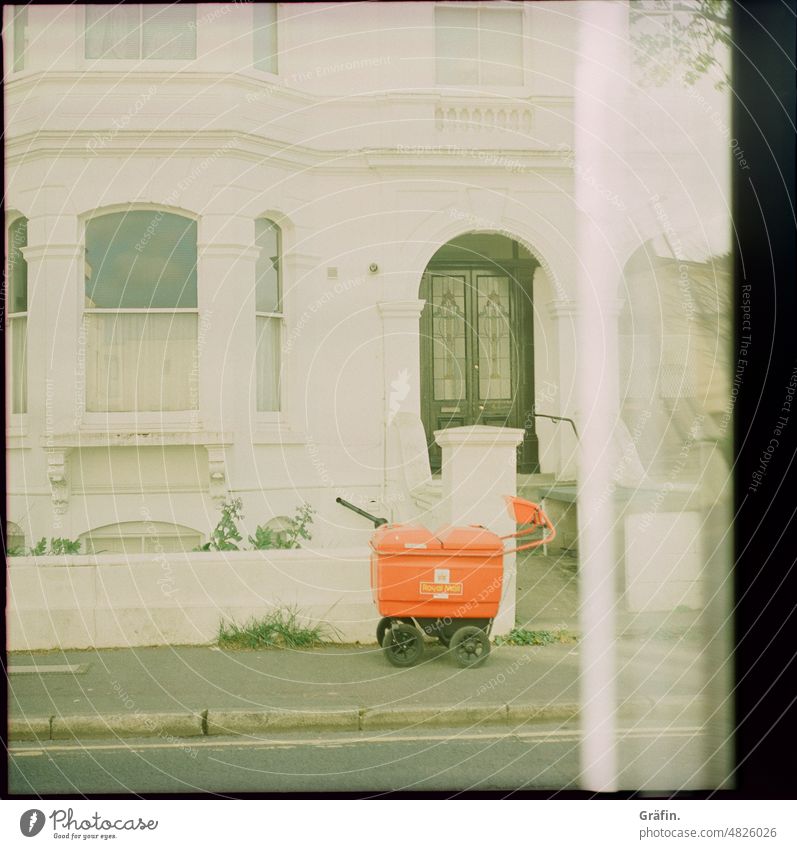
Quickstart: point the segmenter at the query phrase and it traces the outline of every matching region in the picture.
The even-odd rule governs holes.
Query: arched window
[[[11,413],[27,413],[27,310],[28,306],[27,279],[27,264],[22,251],[27,245],[27,219],[21,216],[12,222],[7,231],[7,246],[6,255],[8,259],[7,328],[10,342],[7,354],[11,393]]]
[[[25,550],[25,538],[24,531],[16,523],[8,521],[6,527],[6,551],[10,554],[23,554]]]
[[[84,332],[86,369],[86,412],[184,411],[198,408],[196,361],[197,331],[197,222],[169,212],[140,210],[107,214],[89,220],[86,229]]]
[[[154,554],[190,551],[202,542],[201,534],[196,530],[176,524],[163,522],[139,522],[125,522],[99,527],[82,534],[80,538],[87,554],[109,553],[114,554]]]
[[[269,219],[261,218],[256,221],[256,245],[260,249],[256,265],[256,408],[258,412],[276,412],[280,410],[281,333],[283,320],[281,270],[281,232],[279,226]]]

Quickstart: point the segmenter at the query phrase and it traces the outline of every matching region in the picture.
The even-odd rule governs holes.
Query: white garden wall
[[[373,641],[378,615],[370,597],[368,548],[182,553],[168,555],[43,557],[11,558],[8,570],[8,649],[12,651],[40,649],[205,644],[214,641],[222,618],[241,623],[251,616],[263,616],[278,606],[295,606],[306,619],[327,623],[341,641]]]

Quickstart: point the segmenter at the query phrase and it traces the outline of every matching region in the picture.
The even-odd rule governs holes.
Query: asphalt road
[[[413,734],[405,732],[322,734],[274,738],[215,738],[211,741],[103,740],[79,743],[17,743],[10,748],[9,792],[14,795],[153,793],[330,792],[354,791],[377,795],[387,791],[437,791],[537,789],[578,789],[578,729],[573,725],[538,724],[525,731],[455,729]],[[713,788],[706,737],[693,725],[652,729],[624,729],[619,743],[623,788],[653,791]]]

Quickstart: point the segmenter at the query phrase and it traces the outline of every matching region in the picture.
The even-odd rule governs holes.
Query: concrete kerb
[[[51,739],[51,731],[52,717],[27,717],[19,719],[8,717],[8,736],[9,740],[21,741],[46,741]]]
[[[132,715],[96,715],[54,716],[51,721],[51,740],[99,738],[139,738],[143,737],[182,738],[204,736],[204,718],[202,714],[154,713],[140,713]]]
[[[418,706],[347,709],[323,711],[280,710],[258,711],[205,710],[199,713],[158,713],[131,715],[27,717],[10,717],[8,724],[9,741],[38,741],[98,738],[141,738],[160,737],[181,738],[217,736],[256,735],[274,732],[341,731],[350,732],[395,729],[419,731],[434,727],[504,726],[510,728],[536,722],[578,720],[580,711],[578,702],[556,703],[516,703],[453,707],[445,706]],[[620,716],[642,718],[670,700],[628,699],[617,709]],[[670,709],[679,715],[688,707],[699,707],[700,699],[674,699]]]
[[[355,731],[359,730],[359,711],[355,709],[326,711],[294,711],[286,710],[259,712],[235,711],[209,711],[207,715],[207,735],[257,734],[273,731],[291,731],[326,730]]]
[[[441,706],[435,707],[367,708],[324,711],[277,710],[271,711],[206,711],[196,714],[142,714],[135,716],[66,716],[9,718],[9,739],[16,741],[37,741],[108,737],[185,737],[297,732],[321,730],[355,731],[404,728],[418,730],[430,727],[508,724],[511,706],[504,704],[479,706],[453,707]],[[529,717],[566,720],[577,717],[577,705],[569,704],[527,706]]]

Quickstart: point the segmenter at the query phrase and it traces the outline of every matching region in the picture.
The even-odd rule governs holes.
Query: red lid
[[[380,552],[410,552],[414,550],[439,550],[441,546],[440,540],[428,529],[419,525],[390,524],[380,526],[374,533],[371,540],[373,548]]]
[[[477,526],[448,526],[437,531],[436,535],[445,550],[457,550],[503,552],[503,545],[501,539],[488,529]]]

